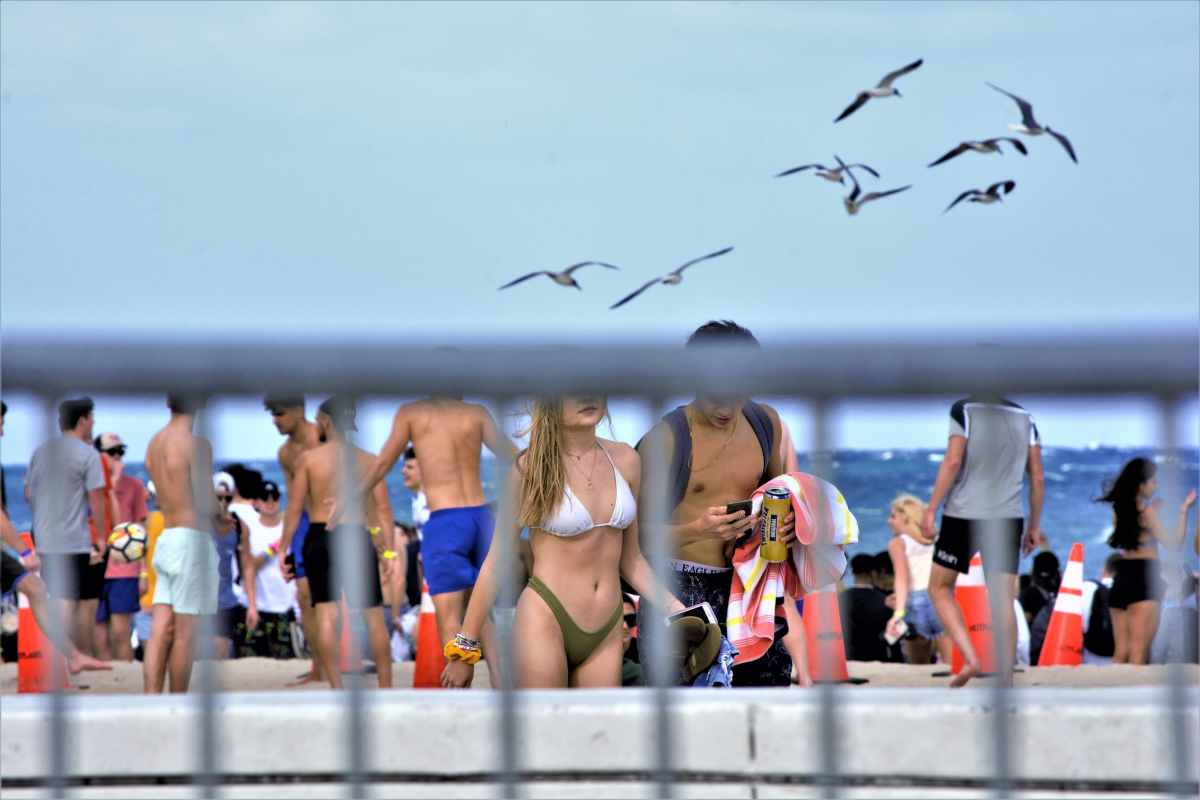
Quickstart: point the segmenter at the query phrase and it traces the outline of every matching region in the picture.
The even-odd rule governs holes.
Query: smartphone
[[[727,504],[726,509],[726,514],[732,514],[740,511],[744,512],[747,517],[751,515],[753,510],[753,504],[752,500],[745,500]]]
[[[706,623],[717,624],[719,623],[710,604],[705,601],[676,613],[669,616],[665,621],[668,626],[675,620],[687,617],[696,617]]]

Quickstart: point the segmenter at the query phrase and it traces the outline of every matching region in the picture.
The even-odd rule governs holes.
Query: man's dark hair
[[[94,410],[94,401],[87,396],[78,398],[65,400],[58,407],[59,426],[61,431],[68,431],[73,430],[81,419],[92,414]]]
[[[850,568],[853,575],[858,576],[869,576],[874,572],[876,564],[875,558],[872,554],[860,553],[851,558],[850,563]]]
[[[318,411],[328,416],[338,433],[344,433],[349,430],[357,430],[355,421],[357,410],[355,402],[352,397],[341,395],[332,395],[320,404]]]
[[[6,416],[8,408],[6,404],[2,401],[0,401],[0,418]]]
[[[418,459],[414,448],[411,444],[405,451],[404,456],[405,461]]]
[[[203,401],[198,397],[192,395],[180,394],[168,394],[167,399],[167,404],[170,411],[176,414],[191,415],[196,413],[203,405]]]
[[[226,466],[223,470],[233,478],[235,485],[235,490],[238,495],[248,500],[261,500],[265,499],[264,477],[262,472],[248,468],[240,463],[234,463]]]
[[[1110,575],[1115,575],[1119,564],[1124,560],[1123,554],[1119,552],[1114,552],[1107,557],[1104,564],[1104,568]]]
[[[266,410],[273,411],[276,409],[284,409],[300,407],[302,410],[305,406],[305,398],[303,394],[267,394],[263,400],[263,405]]]
[[[881,574],[886,575],[894,575],[894,567],[889,552],[885,550],[878,553],[874,556],[875,564],[875,570]]]
[[[758,341],[750,331],[729,320],[714,321],[707,323],[698,328],[687,340],[686,346],[691,347],[699,345],[721,344],[736,344],[760,346]]]

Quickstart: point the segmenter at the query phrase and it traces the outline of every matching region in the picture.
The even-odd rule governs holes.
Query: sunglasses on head
[[[117,458],[123,458],[126,452],[126,447],[123,445],[119,446],[113,447],[103,451],[108,455]]]

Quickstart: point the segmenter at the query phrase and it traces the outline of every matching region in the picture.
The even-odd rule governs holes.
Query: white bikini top
[[[616,493],[614,506],[610,520],[600,523],[594,523],[591,514],[583,503],[575,495],[569,485],[565,486],[564,496],[552,516],[541,525],[540,529],[550,534],[561,537],[574,537],[598,527],[612,527],[619,530],[627,529],[636,520],[637,508],[636,501],[629,486],[605,448],[601,446],[612,467],[614,473]]]

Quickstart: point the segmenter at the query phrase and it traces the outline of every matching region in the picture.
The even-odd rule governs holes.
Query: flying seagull
[[[984,191],[976,189],[970,189],[963,192],[947,207],[943,213],[947,212],[957,204],[965,199],[969,202],[984,204],[991,204],[1002,200],[1002,194],[1009,194],[1015,187],[1015,181],[1007,180],[992,184]]]
[[[1009,137],[1000,137],[976,141],[965,141],[936,160],[930,163],[928,167],[939,165],[964,153],[970,151],[981,153],[1002,153],[999,142],[1008,142],[1023,155],[1027,155],[1027,150],[1024,144],[1018,139]]]
[[[852,172],[847,171],[853,184],[853,188],[850,194],[844,200],[846,210],[849,215],[856,215],[863,204],[868,202],[905,191],[912,186],[908,185],[883,192],[873,192],[861,195],[861,189]]]
[[[793,167],[777,174],[773,177],[784,177],[811,169],[815,169],[816,176],[835,183],[844,184],[844,171],[860,168],[877,178],[881,177],[875,169],[865,164],[858,163],[833,167],[827,167],[821,164],[815,163]]]
[[[1039,124],[1035,119],[1032,105],[1027,101],[990,83],[985,83],[991,88],[1007,96],[1016,102],[1022,114],[1022,122],[1018,124],[1008,124],[1010,129],[1028,135],[1035,136],[1048,133],[1058,140],[1067,152],[1073,162],[1078,163],[1076,155],[1070,142],[1065,135],[1046,126]]]
[[[656,284],[675,285],[681,283],[684,270],[693,265],[703,261],[721,256],[730,252],[735,248],[731,246],[688,261],[666,275],[652,279],[630,294],[626,296],[611,306],[610,310],[615,309],[629,302],[648,289]]]
[[[855,99],[833,122],[837,123],[846,118],[863,106],[871,98],[878,98],[892,96],[902,97],[901,93],[891,86],[892,82],[902,76],[919,68],[923,63],[923,58],[885,75],[875,88],[859,92]]]
[[[566,287],[572,287],[581,290],[580,286],[573,277],[573,273],[583,267],[592,265],[601,266],[618,271],[617,266],[602,261],[584,261],[571,265],[561,272],[556,272],[544,270],[532,272],[517,278],[499,287],[499,290],[503,290],[538,276],[547,276],[557,284]]]

